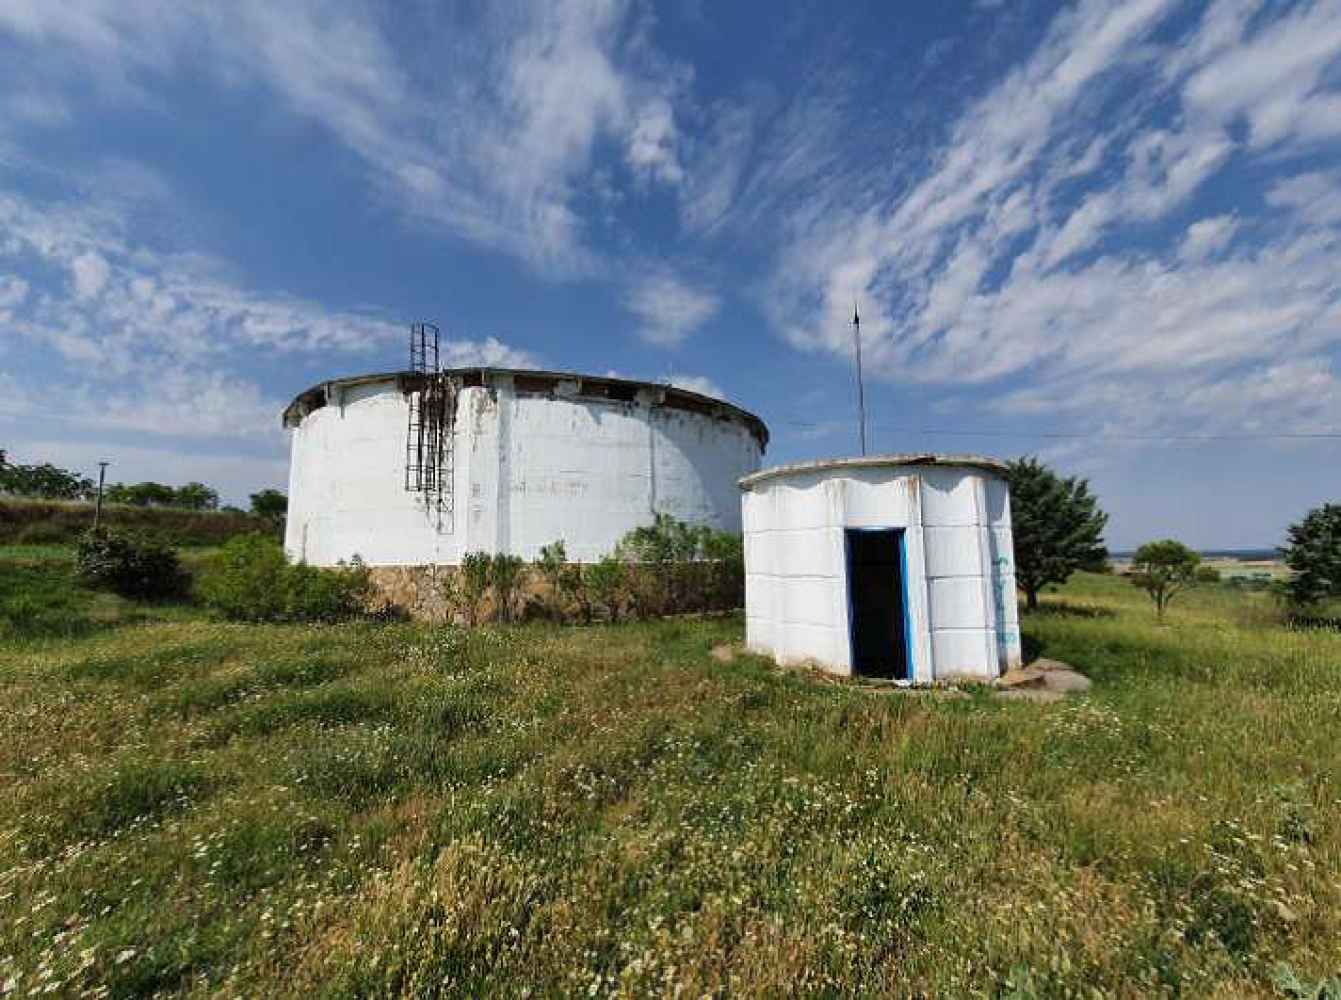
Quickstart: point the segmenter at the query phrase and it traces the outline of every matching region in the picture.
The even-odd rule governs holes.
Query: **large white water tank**
[[[812,662],[836,674],[866,674],[922,684],[955,676],[990,680],[1021,660],[1008,490],[1002,462],[987,458],[959,455],[895,455],[811,462],[763,470],[741,479],[746,569],[747,645],[782,662]]]
[[[325,566],[357,556],[372,566],[456,565],[467,552],[509,553],[533,560],[543,545],[562,539],[570,561],[592,561],[610,552],[624,534],[662,514],[728,531],[740,531],[740,503],[735,481],[758,468],[769,435],[761,419],[730,404],[668,385],[565,373],[472,368],[444,372],[455,388],[446,452],[448,470],[440,496],[406,489],[407,437],[411,437],[409,400],[424,378],[407,372],[332,379],[301,393],[283,413],[292,434],[286,549],[293,558]]]

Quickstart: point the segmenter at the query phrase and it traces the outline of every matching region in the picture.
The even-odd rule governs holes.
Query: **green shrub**
[[[491,554],[483,552],[474,552],[463,555],[460,570],[458,592],[465,611],[468,623],[472,625],[477,624],[480,604],[490,584],[492,561]]]
[[[659,615],[683,609],[693,574],[688,567],[699,556],[706,528],[690,525],[664,513],[657,513],[651,525],[641,526],[628,532],[616,547],[617,554],[638,567],[629,573],[631,597],[640,615]]]
[[[366,611],[372,592],[371,574],[357,555],[348,564],[342,563],[333,568],[319,568],[300,563],[288,567],[286,618],[293,620],[316,621],[336,621],[356,616]]]
[[[518,595],[524,580],[525,564],[520,556],[501,554],[493,555],[490,572],[490,581],[493,591],[497,618],[501,621],[512,621]]]
[[[158,600],[185,596],[190,590],[190,577],[181,566],[175,551],[163,542],[131,534],[98,529],[87,532],[80,538],[76,553],[76,573],[80,580],[90,588],[110,590],[125,598]]]
[[[351,564],[327,569],[289,562],[279,542],[264,535],[238,536],[224,545],[206,564],[196,589],[200,600],[229,619],[253,621],[333,621],[356,616],[365,610],[373,587],[368,570],[356,556]]]
[[[626,577],[626,567],[622,560],[613,555],[607,555],[598,562],[587,567],[585,572],[586,584],[593,602],[604,608],[611,621],[618,621]]]
[[[536,570],[549,586],[550,590],[546,600],[551,617],[561,619],[564,615],[567,592],[563,582],[568,570],[566,549],[563,541],[559,540],[541,548],[539,555],[535,562]]]
[[[263,621],[282,618],[284,613],[287,569],[288,564],[281,545],[261,534],[237,537],[223,545],[218,552],[207,561],[196,587],[196,595],[203,603],[231,619]]]
[[[745,574],[743,539],[741,535],[710,530],[703,536],[702,555],[711,568],[709,590],[710,607],[720,609],[743,607]]]
[[[72,588],[68,586],[59,591],[40,589],[0,594],[0,639],[26,639],[51,636],[72,636],[88,630],[90,623],[73,599]],[[0,582],[10,582],[6,577],[12,574],[2,574]]]
[[[625,577],[629,600],[638,616],[653,616],[681,612],[740,607],[743,602],[744,575],[743,542],[739,535],[687,524],[667,514],[657,514],[652,525],[639,527],[626,534],[617,547],[616,554],[628,564]]]
[[[1213,566],[1205,565],[1200,565],[1195,572],[1195,582],[1199,584],[1216,584],[1220,583],[1222,579],[1222,575],[1219,569]]]

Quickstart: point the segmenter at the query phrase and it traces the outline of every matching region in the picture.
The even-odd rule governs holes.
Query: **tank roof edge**
[[[743,491],[748,491],[758,484],[769,480],[811,473],[857,469],[916,466],[952,466],[978,468],[1004,477],[1008,467],[1004,461],[992,457],[968,454],[902,453],[816,460],[785,464],[763,469],[739,479],[737,485]]]
[[[614,384],[638,388],[655,389],[702,405],[720,409],[722,413],[743,423],[755,434],[762,450],[766,449],[770,436],[766,423],[755,414],[729,401],[672,385],[668,383],[565,371],[503,368],[487,366],[465,366],[441,370],[445,375],[518,376],[537,379],[574,380],[595,384]],[[309,401],[309,411],[316,408],[310,404],[319,398],[324,405],[326,394],[332,389],[417,377],[418,373],[403,370],[347,376],[323,380],[296,394],[282,412],[282,424],[286,427],[296,426],[306,414],[302,409],[304,401]]]

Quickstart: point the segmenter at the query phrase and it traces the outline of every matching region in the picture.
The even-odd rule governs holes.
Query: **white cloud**
[[[74,257],[69,263],[76,297],[80,299],[96,298],[106,285],[110,271],[107,261],[95,252],[87,252]]]
[[[28,295],[29,287],[28,282],[16,276],[0,275],[0,309],[8,309],[22,304]]]
[[[1232,238],[1238,227],[1238,221],[1231,215],[1222,215],[1201,220],[1188,227],[1178,252],[1179,257],[1184,261],[1191,263],[1201,261],[1217,253],[1225,247]]]
[[[124,237],[122,221],[84,204],[31,203],[12,196],[0,196],[0,223],[9,237],[0,254],[8,269],[30,275],[0,277],[0,303],[10,331],[31,344],[65,358],[59,413],[37,409],[31,394],[15,392],[9,376],[0,413],[15,419],[43,412],[45,422],[57,421],[84,429],[224,441],[252,438],[278,448],[280,411],[287,400],[265,394],[251,377],[236,373],[270,359],[382,352],[394,346],[398,358],[404,335],[403,326],[375,316],[330,310],[305,299],[250,291],[223,277],[218,262],[163,254]],[[535,368],[536,357],[490,336],[484,340],[450,339],[441,345],[445,364]],[[74,287],[66,294],[60,282],[43,282],[43,274],[72,273]]]
[[[443,367],[468,367],[473,366],[523,369],[540,367],[540,361],[530,352],[512,347],[491,336],[482,341],[462,340],[445,340],[440,347]]]
[[[636,374],[632,375],[615,369],[608,369],[605,373],[606,377],[638,381],[642,381],[671,386],[717,399],[725,400],[729,397],[719,384],[706,376],[671,372],[655,378],[651,378]]]
[[[1189,115],[1214,118],[1224,123],[1245,120],[1249,126],[1251,146],[1263,148],[1282,141],[1305,143],[1341,135],[1341,93],[1325,88],[1326,69],[1336,64],[1341,48],[1341,13],[1335,3],[1319,0],[1304,5],[1250,34],[1245,34],[1247,19],[1237,19],[1231,28],[1224,28],[1223,49],[1190,77],[1182,93]]]
[[[264,296],[252,293],[219,276],[222,266],[204,258],[167,255],[131,242],[122,235],[123,223],[99,210],[59,203],[33,203],[0,193],[0,218],[10,241],[0,252],[0,259],[8,258],[10,270],[31,269],[32,284],[46,267],[67,270],[72,276],[72,294],[67,297],[51,292],[31,297],[16,323],[19,333],[54,344],[68,356],[83,361],[98,356],[113,372],[136,367],[138,356],[151,366],[163,356],[185,363],[245,347],[288,351],[321,349],[366,350],[401,337],[400,326],[373,317],[329,311],[312,302],[280,295]]]
[[[668,184],[677,184],[684,179],[684,172],[679,163],[676,148],[677,133],[671,103],[663,97],[657,97],[644,106],[637,115],[628,139],[627,156],[630,167],[640,175],[654,177]]]
[[[1273,184],[1267,194],[1267,203],[1275,208],[1284,209],[1315,225],[1321,225],[1341,223],[1341,173],[1311,172],[1280,180]]]
[[[672,101],[687,73],[650,49],[631,0],[549,3],[533,0],[487,5],[482,23],[456,23],[462,12],[402,11],[427,22],[407,29],[417,51],[388,35],[375,11],[353,0],[330,4],[304,0],[279,5],[256,0],[225,4],[164,3],[160,0],[88,0],[77,5],[24,1],[0,6],[0,30],[17,38],[29,69],[55,93],[80,76],[97,82],[105,100],[148,102],[183,67],[211,70],[221,86],[261,90],[277,108],[317,123],[363,162],[375,187],[413,219],[444,227],[466,239],[519,256],[547,275],[587,273],[596,263],[578,206],[596,145],[609,139],[626,149],[629,168],[641,178],[674,184],[682,179]]]
[[[641,321],[637,332],[644,340],[657,345],[671,347],[678,345],[719,311],[719,300],[713,293],[693,288],[667,271],[644,278],[628,293],[625,305]]]
[[[677,388],[714,398],[726,400],[727,396],[726,392],[715,382],[705,376],[672,373],[659,380]]]
[[[1287,384],[1311,401],[1335,390],[1318,366],[1341,345],[1341,278],[1333,263],[1341,235],[1341,177],[1314,173],[1278,185],[1267,195],[1276,215],[1229,214],[1180,224],[1166,249],[1149,247],[1154,223],[1165,229],[1227,165],[1272,143],[1311,141],[1321,134],[1303,111],[1271,119],[1262,87],[1245,85],[1212,106],[1206,83],[1239,63],[1247,26],[1260,21],[1238,1],[1213,3],[1187,35],[1173,41],[1151,38],[1173,9],[1171,3],[1086,0],[1055,18],[1036,53],[965,110],[927,174],[905,189],[874,172],[845,185],[868,196],[839,203],[822,187],[785,213],[781,250],[764,302],[777,328],[795,346],[846,355],[851,302],[860,298],[870,371],[891,379],[980,384],[982,402],[1000,401],[1015,413],[1065,412],[1095,425],[1108,413],[1157,426],[1252,418],[1252,409],[1222,405],[1236,391],[1262,406]],[[1341,7],[1314,3],[1293,9],[1245,43],[1264,58],[1279,58],[1294,108],[1322,108],[1325,56],[1301,31],[1329,38],[1341,27]],[[1302,403],[1284,409],[1284,421],[1298,427],[1321,415]],[[1233,129],[1245,117],[1252,127],[1248,144],[1235,145]]]

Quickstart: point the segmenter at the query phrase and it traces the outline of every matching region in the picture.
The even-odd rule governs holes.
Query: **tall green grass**
[[[408,625],[232,625],[201,620],[140,623],[52,641],[0,643],[0,975],[20,995],[49,987],[66,995],[485,996],[550,995],[1273,996],[1280,962],[1310,982],[1341,969],[1340,636],[1261,625],[1250,595],[1193,591],[1158,625],[1145,597],[1119,580],[1082,576],[1023,622],[1030,648],[1077,665],[1096,681],[1090,695],[1051,705],[996,701],[983,689],[961,700],[816,682],[745,655],[721,664],[709,650],[742,637],[739,618],[568,628],[431,629]]]

